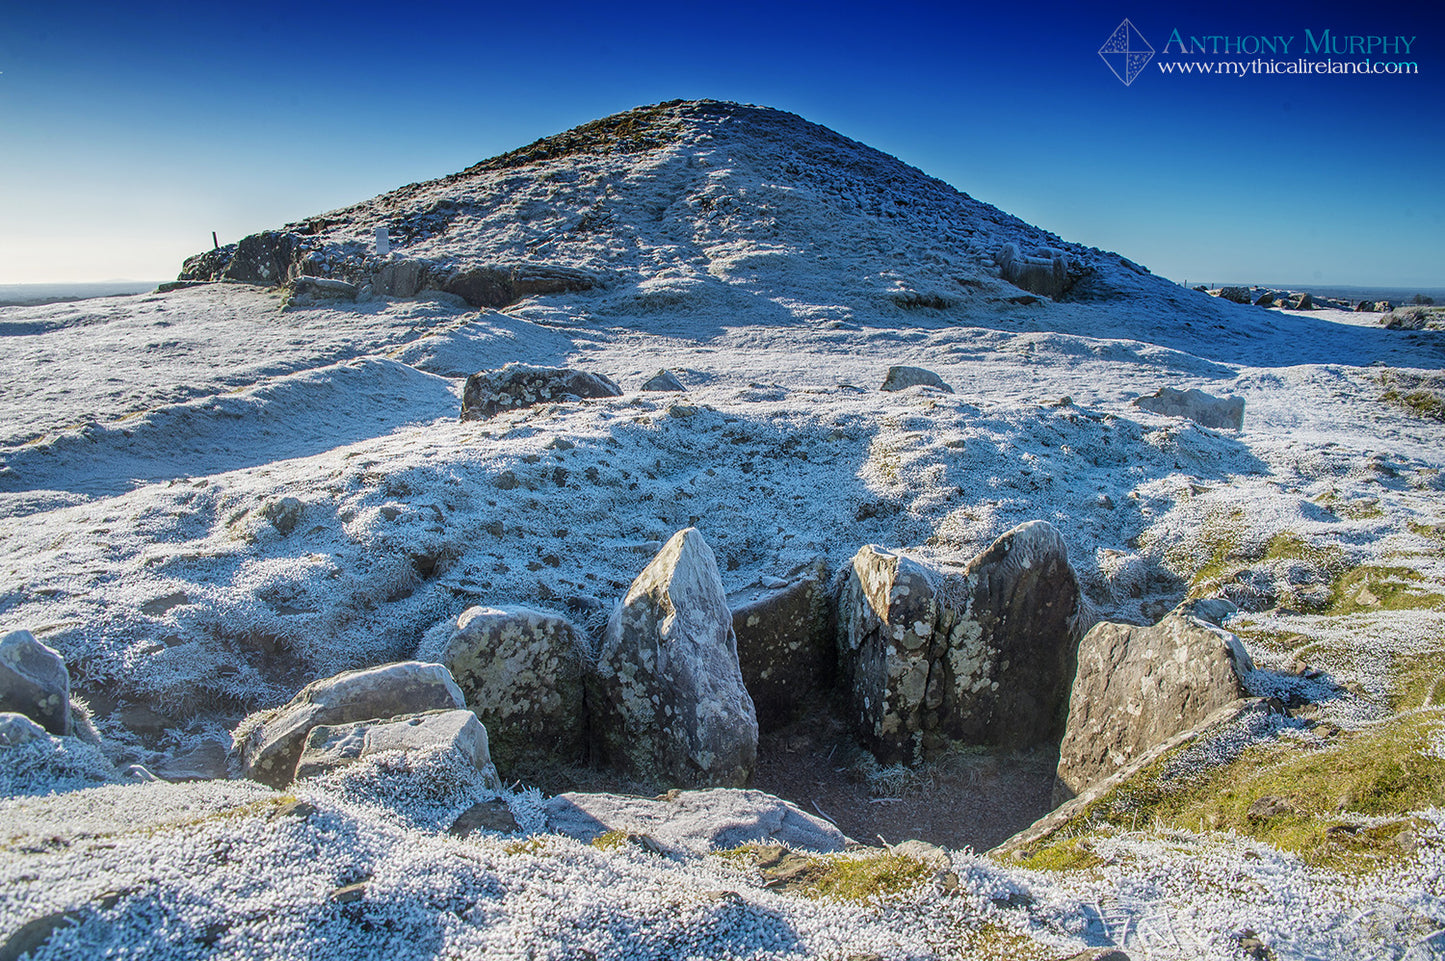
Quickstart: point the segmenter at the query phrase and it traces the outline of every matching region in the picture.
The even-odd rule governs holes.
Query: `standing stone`
[[[1150,628],[1101,621],[1080,641],[1077,674],[1073,683],[1068,721],[1062,741],[1055,800],[1060,803],[1117,771],[1135,757],[1176,734],[1189,729],[1220,708],[1247,695],[1242,679],[1255,669],[1240,641],[1217,623],[1235,609],[1228,601],[1216,600],[1186,602]]]
[[[437,651],[425,650],[419,654],[444,664],[463,693],[467,707],[476,713],[489,732],[491,755],[507,771],[523,758],[537,758],[555,764],[573,764],[583,759],[586,748],[586,720],[580,655],[584,641],[576,628],[561,615],[524,606],[509,606],[500,608],[472,607],[459,616],[454,629]]]
[[[337,725],[321,725],[310,730],[295,768],[294,778],[298,780],[342,768],[371,755],[391,751],[415,752],[451,749],[467,760],[482,774],[487,787],[498,790],[501,785],[490,755],[486,728],[472,712],[465,710],[443,710],[379,720],[369,720]]]
[[[249,716],[237,729],[235,737],[245,776],[279,788],[290,781],[309,732],[315,727],[363,720],[382,719],[432,710],[462,709],[466,706],[462,693],[443,665],[415,662],[395,663],[344,673],[308,684],[292,701],[281,707]]]
[[[1082,596],[1061,537],[1052,525],[1037,520],[1012,529],[958,571],[945,571],[870,545],[855,556],[843,584],[839,605],[838,651],[858,731],[882,763],[917,762],[946,749],[950,741],[1023,748],[1052,743],[1062,729],[1083,613]]]
[[[1187,418],[1208,428],[1242,430],[1245,405],[1244,399],[1236,396],[1217,397],[1196,389],[1183,391],[1168,387],[1161,387],[1153,395],[1137,398],[1133,402],[1134,406],[1160,414]]]
[[[59,653],[39,641],[27,630],[18,630],[0,637],[0,711],[23,714],[39,724],[52,735],[65,736],[74,733],[69,700],[70,682],[67,667]]]
[[[823,561],[819,559],[804,577],[733,610],[732,619],[742,677],[755,706],[760,731],[767,732],[778,729],[796,718],[799,708],[806,705],[810,696],[826,690],[832,680],[836,658],[829,629],[829,620]]]
[[[754,706],[741,677],[731,616],[714,556],[697,529],[689,528],[674,535],[635,581],[609,620],[600,651],[592,700],[599,745],[606,758],[635,779],[684,787],[743,786],[751,776],[756,760],[758,726]]]

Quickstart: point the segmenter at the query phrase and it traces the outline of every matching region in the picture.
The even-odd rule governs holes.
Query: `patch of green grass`
[[[626,845],[629,841],[629,836],[627,832],[618,830],[609,830],[590,841],[591,846],[600,850],[607,851],[615,850]]]
[[[1421,610],[1445,610],[1445,595],[1423,588],[1433,586],[1416,570],[1405,567],[1362,565],[1345,571],[1332,581],[1328,614],[1345,614],[1376,611]]]
[[[822,869],[804,892],[806,896],[819,899],[862,901],[875,897],[898,894],[912,889],[932,879],[936,870],[918,859],[888,851],[862,855],[832,855],[823,859]]]
[[[1419,536],[1436,542],[1445,545],[1445,524],[1428,524],[1411,521],[1406,524],[1409,530]]]
[[[1314,498],[1313,502],[1339,517],[1354,520],[1366,520],[1385,516],[1378,498],[1364,497],[1346,500],[1335,491],[1331,490]]]
[[[1434,713],[1400,719],[1367,731],[1341,733],[1335,743],[1320,749],[1302,749],[1298,743],[1278,743],[1252,748],[1228,765],[1169,781],[1163,776],[1174,752],[1129,779],[1064,826],[1073,836],[1055,835],[1025,854],[1022,864],[1052,870],[1074,870],[1092,866],[1086,832],[1101,829],[1132,829],[1141,824],[1164,830],[1231,831],[1298,855],[1309,863],[1352,872],[1367,872],[1394,861],[1406,852],[1395,839],[1412,826],[1410,812],[1445,805],[1445,760],[1424,754],[1442,719]],[[1265,797],[1282,799],[1270,812],[1250,814],[1250,806]],[[1359,823],[1360,816],[1393,819],[1367,828]]]
[[[1401,408],[1415,416],[1445,422],[1445,399],[1431,390],[1418,389],[1402,392],[1393,388],[1380,395],[1379,400],[1384,403]]]
[[[1423,707],[1445,707],[1445,652],[1435,651],[1426,653],[1398,655],[1395,660],[1395,670],[1391,692],[1391,705],[1394,710],[1402,712]]]
[[[1072,836],[1054,841],[1034,850],[1026,852],[1024,857],[1017,863],[1023,867],[1035,870],[1060,872],[1091,869],[1106,862],[1094,853],[1090,838],[1083,836]]]
[[[545,838],[537,836],[508,841],[503,847],[503,852],[508,855],[529,855],[546,853],[548,848]]]

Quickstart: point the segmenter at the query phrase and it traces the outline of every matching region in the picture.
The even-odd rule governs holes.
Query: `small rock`
[[[337,888],[328,897],[332,902],[342,904],[351,903],[362,900],[365,896],[366,882],[357,882]]]
[[[367,756],[390,751],[415,752],[441,749],[454,751],[470,761],[483,775],[489,787],[500,788],[500,783],[490,757],[486,729],[470,710],[443,710],[381,720],[372,720],[333,725],[318,725],[310,731],[295,767],[295,780],[315,776],[345,767]]]
[[[923,368],[906,366],[891,366],[879,390],[890,391],[898,391],[917,386],[931,387],[947,393],[954,392],[936,373]]]
[[[12,712],[0,713],[0,747],[16,746],[48,736],[45,729],[25,715]]]
[[[449,833],[460,838],[464,838],[477,831],[484,831],[505,834],[514,834],[520,829],[506,801],[498,797],[489,800],[478,802],[460,814],[449,828]]]
[[[686,391],[685,387],[672,372],[665,370],[660,370],[643,384],[641,389],[645,391],[656,391],[679,392]]]
[[[1275,953],[1269,949],[1254,931],[1247,929],[1238,936],[1239,948],[1245,957],[1257,961],[1273,961],[1276,957]]]
[[[1155,394],[1135,399],[1132,404],[1137,407],[1167,416],[1184,417],[1209,428],[1242,430],[1245,402],[1243,398],[1231,396],[1217,397],[1196,389],[1182,391],[1168,387],[1161,387]]]
[[[1297,813],[1299,809],[1286,798],[1270,795],[1266,795],[1257,799],[1248,806],[1246,814],[1249,818],[1262,820]]]
[[[52,735],[65,736],[73,733],[70,703],[70,680],[66,665],[59,653],[37,640],[29,631],[19,629],[0,638],[0,711],[23,714],[39,724]]]
[[[261,513],[283,537],[293,532],[299,522],[304,506],[301,501],[294,497],[287,496],[267,503],[262,509]]]

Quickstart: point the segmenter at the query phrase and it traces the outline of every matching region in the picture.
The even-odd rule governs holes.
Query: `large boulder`
[[[498,370],[482,371],[469,376],[464,387],[461,411],[461,420],[484,419],[502,412],[553,401],[573,401],[581,399],[620,396],[622,390],[607,376],[565,368],[538,367],[511,363]]]
[[[1251,291],[1249,287],[1231,286],[1219,289],[1217,296],[1231,302],[1241,304],[1249,304],[1251,301]]]
[[[23,714],[58,737],[74,733],[69,699],[70,683],[67,667],[59,653],[37,640],[29,631],[19,630],[6,634],[0,641],[0,711]]]
[[[581,634],[564,616],[524,606],[497,607],[471,607],[458,617],[454,628],[436,649],[425,647],[418,655],[446,666],[463,694],[467,707],[475,713],[488,730],[492,757],[506,769],[526,757],[562,764],[577,763],[586,752],[586,712],[584,704],[581,659],[584,643]]]
[[[319,726],[408,715],[433,710],[464,709],[464,696],[443,665],[411,661],[394,663],[344,673],[306,685],[287,705],[248,717],[236,730],[235,737],[244,775],[277,788],[290,782],[310,731]]]
[[[891,366],[879,390],[886,391],[899,391],[915,386],[926,386],[948,393],[953,393],[952,388],[948,385],[935,373],[924,368],[905,366]]]
[[[1208,428],[1242,430],[1245,404],[1244,399],[1236,396],[1217,397],[1196,389],[1183,391],[1168,387],[1161,387],[1152,395],[1134,399],[1133,405],[1142,409],[1168,416],[1184,417]]]
[[[714,556],[698,530],[689,527],[673,536],[637,578],[608,621],[591,684],[594,728],[604,758],[637,780],[686,787],[740,786],[746,783],[755,767],[758,729],[754,706],[741,676],[731,616]]]
[[[308,735],[294,770],[294,779],[311,777],[344,767],[368,756],[390,751],[421,752],[448,750],[458,753],[482,773],[488,786],[498,790],[501,785],[490,755],[486,728],[472,712],[467,710],[442,710],[390,718],[314,727]]]
[[[1236,608],[1227,601],[1213,599],[1187,602],[1150,627],[1104,622],[1097,623],[1079,643],[1077,672],[1072,685],[1069,715],[1060,749],[1056,801],[1066,800],[1123,768],[1129,761],[1182,731],[1190,729],[1227,704],[1247,696],[1244,678],[1255,669],[1241,642],[1218,624]]]
[[[1312,295],[1308,292],[1301,292],[1292,295],[1289,300],[1289,308],[1295,310],[1311,310],[1316,309]]]
[[[824,691],[832,681],[836,662],[835,650],[829,632],[828,592],[824,579],[824,564],[820,558],[804,576],[734,608],[732,619],[742,677],[754,704],[760,731],[767,732],[781,727],[795,719],[800,707],[807,705],[810,696]]]
[[[858,732],[882,763],[914,763],[946,749],[950,741],[1021,748],[1053,743],[1062,730],[1084,609],[1079,586],[1059,532],[1046,522],[1034,521],[1010,530],[960,569],[948,570],[870,545],[859,551],[846,571],[839,601],[838,655]]]

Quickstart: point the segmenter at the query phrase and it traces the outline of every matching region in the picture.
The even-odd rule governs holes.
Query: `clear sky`
[[[790,110],[889,153],[1068,240],[1115,250],[1175,280],[1445,287],[1445,11],[1438,2],[1347,4],[1106,2],[758,3],[457,2],[445,3],[46,3],[0,0],[0,283],[167,279],[217,231],[223,242],[450,172],[550,133],[633,106],[679,97],[738,100]],[[1161,62],[1253,61],[1261,55],[1227,53],[1220,38],[1293,37],[1285,63],[1305,56],[1311,37],[1406,37],[1411,52],[1373,51],[1372,60],[1417,62],[1414,75],[1165,75]],[[1127,86],[1098,52],[1126,16],[1156,54]],[[1218,49],[1204,54],[1167,44],[1175,31]]]

